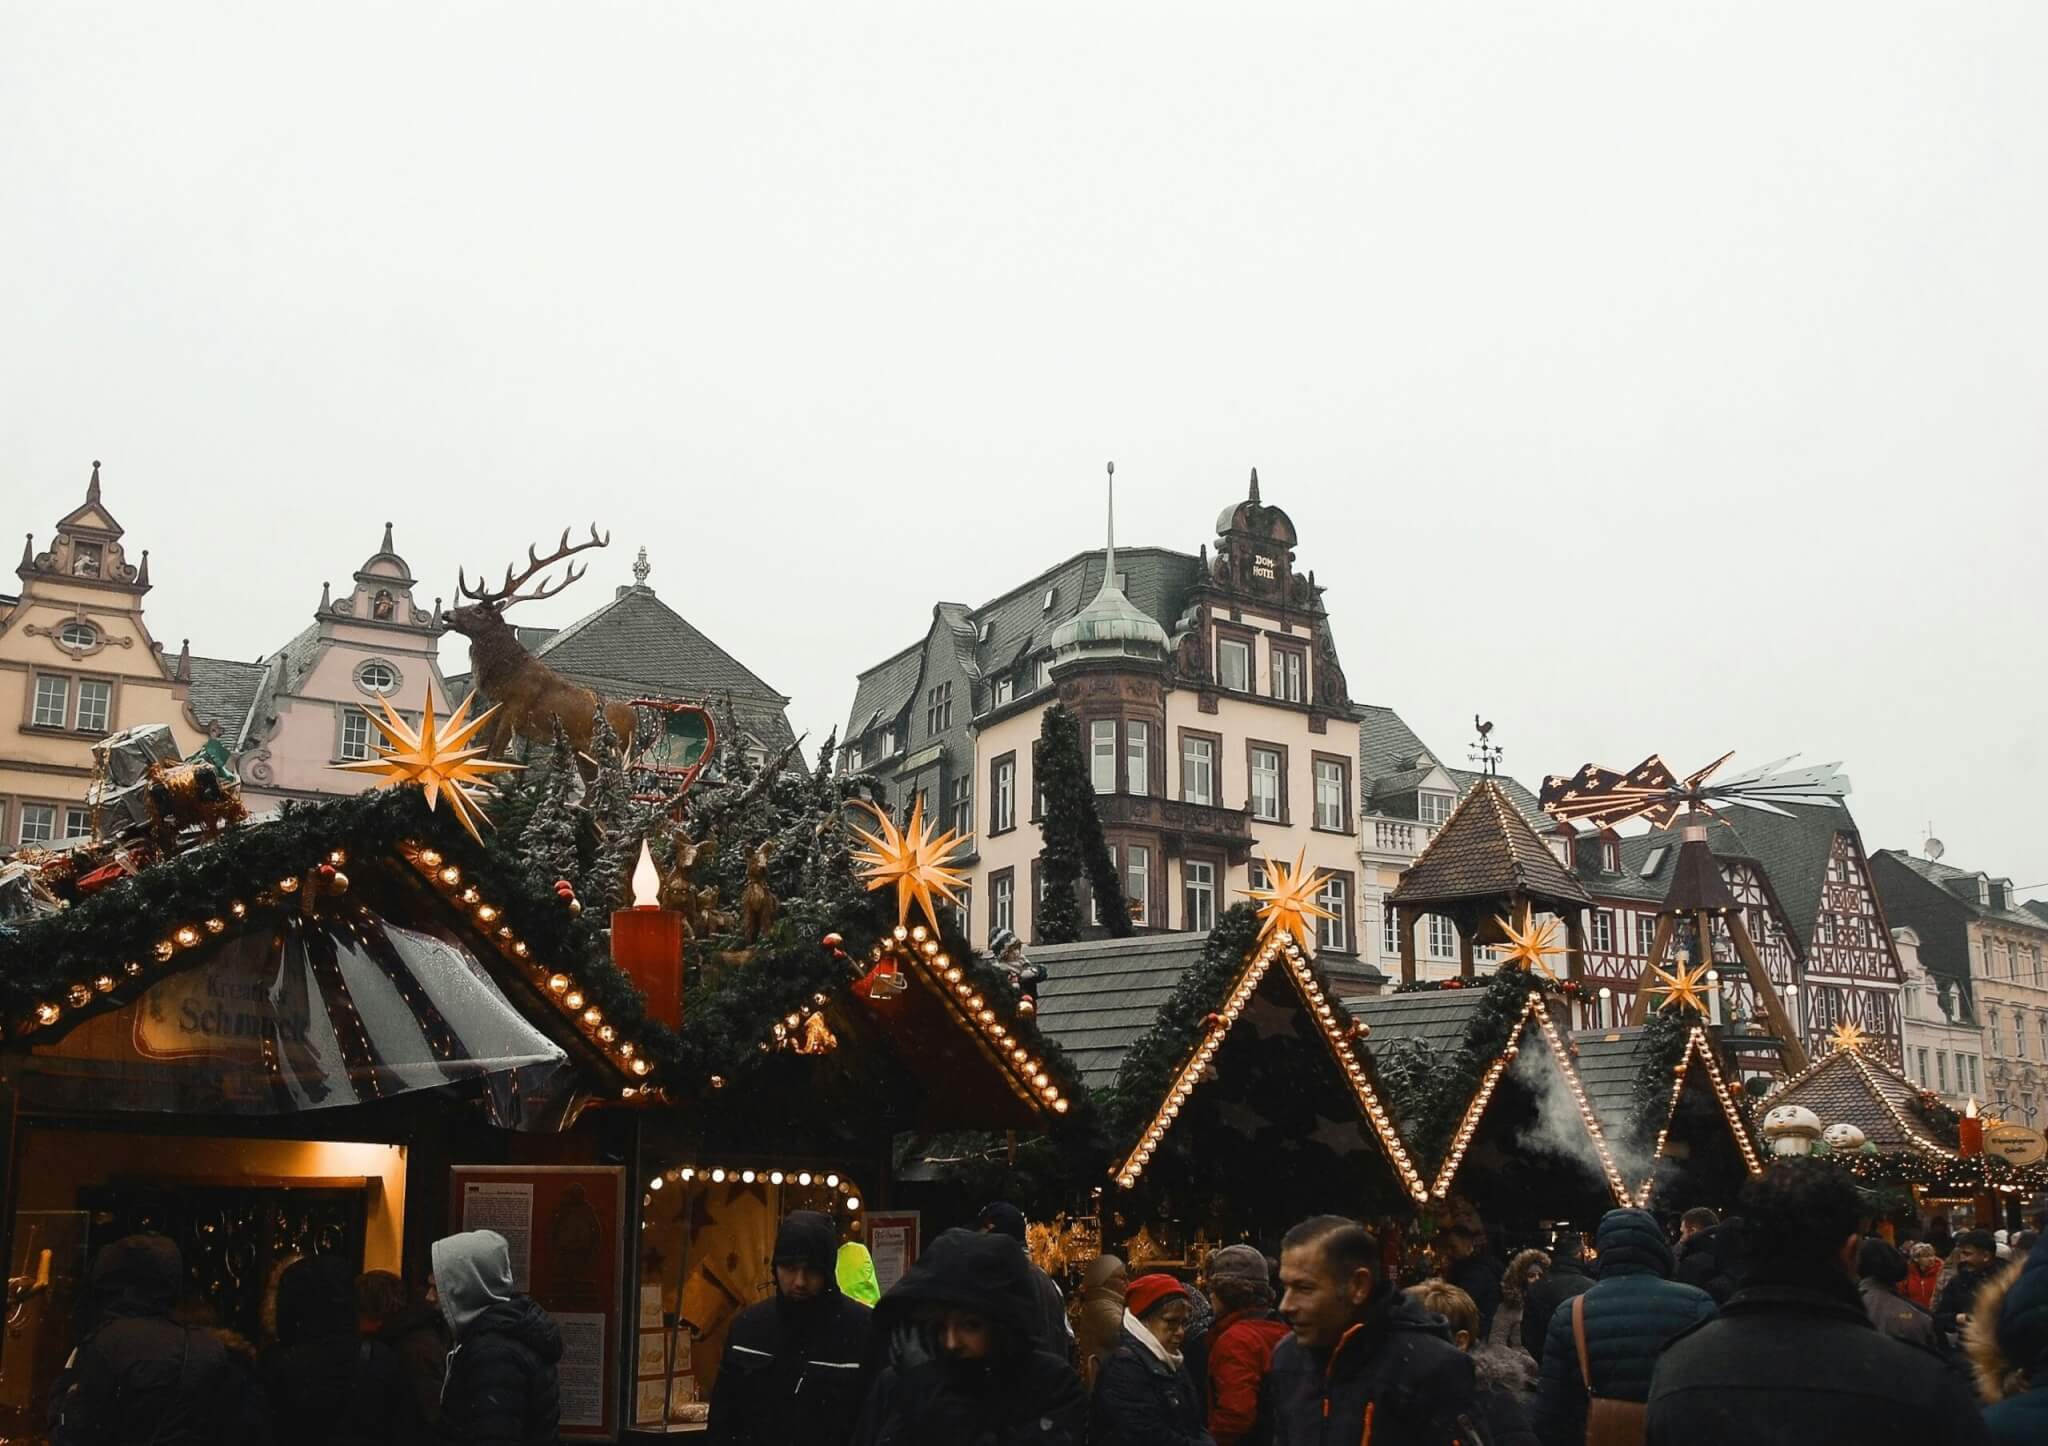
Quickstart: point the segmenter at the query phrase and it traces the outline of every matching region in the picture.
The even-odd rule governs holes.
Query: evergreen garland
[[[1652,1010],[1644,1027],[1643,1050],[1633,1086],[1633,1106],[1626,1140],[1617,1142],[1632,1148],[1647,1149],[1654,1141],[1670,1110],[1674,1074],[1684,1057],[1693,1027],[1701,1020],[1696,1011],[1663,1009]]]
[[[1450,980],[1404,987],[1400,992],[1466,989],[1480,998],[1455,1049],[1444,1052],[1422,1044],[1404,1049],[1393,1041],[1373,1051],[1388,1085],[1387,1103],[1399,1117],[1399,1130],[1419,1166],[1440,1162],[1488,1067],[1500,1056],[1532,990],[1546,988],[1543,980],[1524,969],[1499,969],[1482,981]]]
[[[1043,714],[1040,736],[1034,747],[1034,780],[1043,802],[1041,876],[1044,893],[1036,916],[1039,941],[1048,944],[1074,942],[1083,936],[1077,884],[1086,869],[1101,925],[1111,937],[1126,937],[1134,932],[1122,883],[1107,851],[1077,722],[1064,706],[1056,703]]]
[[[536,891],[551,889],[557,880],[574,880],[580,872],[578,825],[574,810],[574,795],[582,791],[582,780],[575,756],[558,718],[554,721],[553,746],[545,764],[521,776],[532,781],[535,794],[534,805],[517,837]]]

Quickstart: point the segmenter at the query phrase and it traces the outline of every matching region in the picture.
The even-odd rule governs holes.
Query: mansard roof
[[[195,656],[191,657],[191,682],[188,697],[190,709],[202,726],[212,728],[231,749],[239,747],[247,728],[253,705],[269,672],[268,661],[246,662]]]
[[[1566,870],[1513,803],[1497,779],[1482,779],[1456,808],[1429,845],[1404,874],[1389,899],[1426,908],[1432,904],[1520,897],[1567,906],[1592,902],[1581,882]]]
[[[1957,889],[1956,884],[1973,884],[1980,876],[1980,871],[1966,870],[1893,849],[1879,851],[1872,859],[1882,857],[1899,865],[1941,891],[1971,917],[1989,922],[2033,930],[2048,927],[2048,904],[2015,904],[1999,907],[1979,903],[1973,886],[1967,892]]]

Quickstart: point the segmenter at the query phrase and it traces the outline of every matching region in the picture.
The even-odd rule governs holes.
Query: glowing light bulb
[[[665,1182],[663,1175],[657,1174],[650,1181],[650,1189],[658,1191],[664,1188]]]

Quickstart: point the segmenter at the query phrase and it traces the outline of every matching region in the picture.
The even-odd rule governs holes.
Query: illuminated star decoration
[[[1314,893],[1324,874],[1324,870],[1304,871],[1305,848],[1298,856],[1292,871],[1283,862],[1267,860],[1264,865],[1267,877],[1267,886],[1244,889],[1245,894],[1259,904],[1257,914],[1262,923],[1259,939],[1262,945],[1281,934],[1291,935],[1304,952],[1314,954],[1315,932],[1310,919],[1334,919],[1337,915],[1315,902]]]
[[[1860,1025],[1848,1020],[1844,1020],[1835,1026],[1828,1036],[1828,1041],[1832,1051],[1859,1051],[1868,1041],[1869,1035]]]
[[[417,785],[424,790],[429,810],[435,809],[444,789],[454,813],[472,837],[481,843],[477,821],[490,822],[482,810],[483,799],[494,788],[485,775],[523,768],[521,764],[485,759],[486,748],[470,743],[482,726],[498,710],[495,705],[472,719],[466,717],[473,694],[463,699],[441,727],[437,728],[430,692],[417,732],[392,707],[387,697],[379,696],[385,714],[381,717],[364,704],[363,710],[385,739],[376,758],[338,765],[342,769],[383,774],[393,783]]]
[[[1705,976],[1708,971],[1705,965],[1689,969],[1684,961],[1678,961],[1674,972],[1658,968],[1653,969],[1654,976],[1664,987],[1665,999],[1659,1007],[1660,1011],[1676,1005],[1694,1010],[1703,1016],[1708,1012],[1703,993]]]
[[[1503,932],[1505,943],[1499,968],[1522,969],[1555,980],[1556,976],[1547,960],[1565,951],[1556,942],[1559,925],[1554,918],[1546,918],[1539,923],[1534,920],[1531,908],[1525,903],[1521,911],[1519,926],[1500,915],[1494,920]]]
[[[856,828],[852,831],[870,847],[853,853],[870,891],[896,886],[900,925],[907,923],[911,901],[918,902],[930,927],[938,929],[934,894],[958,907],[966,884],[963,871],[947,862],[967,839],[951,830],[935,834],[923,818],[921,795],[913,806],[908,826],[900,831],[886,812],[865,800],[853,800],[875,816],[881,829],[879,835]]]

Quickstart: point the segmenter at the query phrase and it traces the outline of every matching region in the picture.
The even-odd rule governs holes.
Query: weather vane
[[[1490,721],[1482,721],[1479,714],[1475,713],[1473,722],[1478,737],[1468,753],[1468,760],[1479,764],[1482,772],[1488,776],[1497,776],[1499,761],[1505,750],[1490,739],[1495,725]]]

